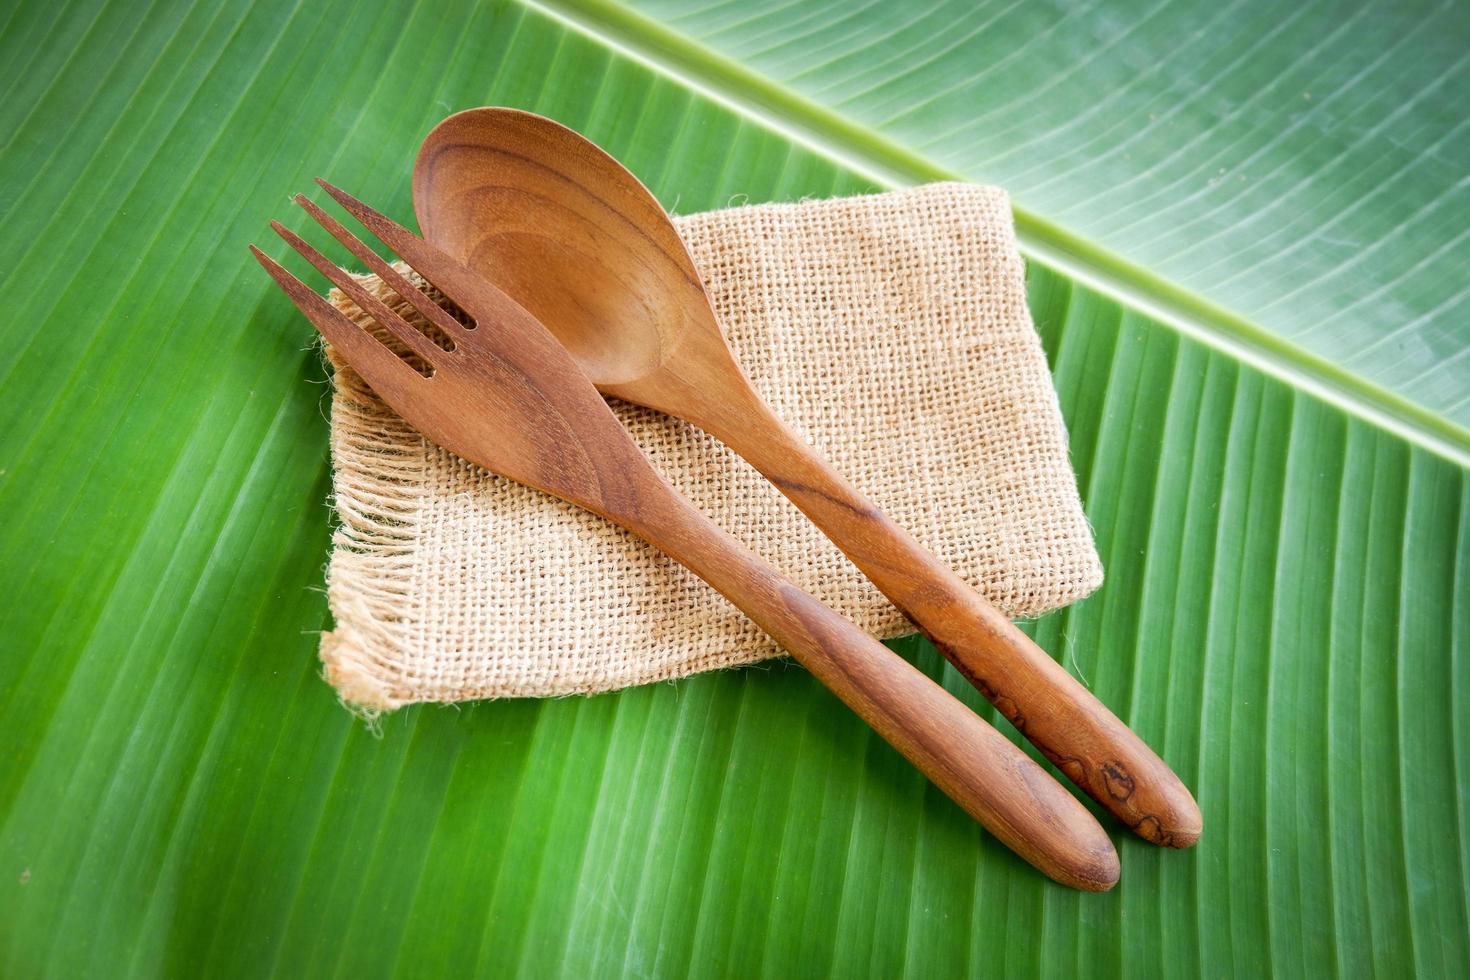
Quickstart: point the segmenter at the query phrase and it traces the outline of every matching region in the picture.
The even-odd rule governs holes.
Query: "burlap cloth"
[[[1044,354],[1030,319],[1007,197],[998,188],[937,184],[890,194],[722,210],[675,219],[704,278],[733,350],[774,408],[887,512],[1012,616],[1028,618],[1076,600],[1100,585],[1102,572],[1069,463],[1066,436]],[[780,652],[748,619],[693,575],[601,518],[478,469],[428,443],[384,406],[350,369],[334,359],[331,441],[337,515],[327,583],[335,626],[320,646],[327,676],[346,702],[374,711],[414,702],[598,692],[758,661]],[[660,469],[715,520],[863,629],[885,638],[912,632],[912,627],[799,512],[749,466],[700,431],[657,413],[619,403],[613,407]],[[381,298],[412,316],[412,311],[373,277],[365,279]],[[361,319],[358,309],[335,293],[336,305]]]

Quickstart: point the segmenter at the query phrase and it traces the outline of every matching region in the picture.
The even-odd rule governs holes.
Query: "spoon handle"
[[[1010,722],[1076,784],[1145,839],[1165,846],[1188,847],[1199,838],[1202,816],[1192,795],[1166,763],[1089,691],[950,568],[887,517],[778,418],[755,392],[749,391],[745,400],[727,405],[718,418],[701,418],[696,422],[752,464],[801,509],[931,641]]]
[[[797,588],[660,479],[638,481],[635,505],[606,515],[695,572],[745,613],[943,791],[1012,850],[1054,880],[1079,889],[1098,891],[1111,888],[1118,878],[1118,858],[1109,836],[1082,803],[1025,753],[936,682],[818,600]]]

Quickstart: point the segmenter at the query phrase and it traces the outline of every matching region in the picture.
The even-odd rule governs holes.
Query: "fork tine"
[[[464,279],[469,274],[462,265],[442,251],[344,191],[318,177],[316,182],[386,245],[454,302],[463,307],[461,287],[468,285]]]
[[[381,279],[388,284],[424,316],[452,338],[457,332],[466,328],[376,253],[333,217],[303,195],[297,194],[294,199],[299,205]]]
[[[303,239],[276,220],[269,224],[286,242],[354,301],[365,312],[403,343],[432,365],[436,357],[442,357],[446,352],[420,331],[370,293],[343,270],[328,259]]]
[[[426,380],[413,367],[251,243],[250,251],[297,307],[329,342],[342,353],[348,363],[380,395],[405,388],[412,383]]]

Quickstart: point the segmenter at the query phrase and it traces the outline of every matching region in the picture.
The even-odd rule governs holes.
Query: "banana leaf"
[[[0,384],[0,976],[243,976],[1384,975],[1463,976],[1470,968],[1470,364],[1463,240],[1470,212],[1462,105],[1470,23],[1462,6],[1123,5],[741,3],[421,3],[13,0],[0,9],[0,271],[7,300]],[[1081,488],[1110,578],[1098,594],[1025,627],[1163,754],[1198,793],[1207,833],[1194,850],[1167,853],[1117,831],[1124,878],[1113,893],[1086,896],[1049,883],[991,839],[798,668],[783,662],[592,698],[407,708],[369,727],[338,706],[315,661],[329,525],[324,375],[308,327],[244,251],[319,173],[401,217],[410,214],[408,168],[418,141],[442,115],[480,103],[527,107],[578,128],[626,162],[675,211],[853,193],[951,175],[1000,183],[1015,191],[1032,305],[1062,400]],[[978,696],[921,639],[893,646],[978,709]]]

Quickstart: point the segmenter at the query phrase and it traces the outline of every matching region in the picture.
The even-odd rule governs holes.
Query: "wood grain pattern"
[[[297,201],[343,244],[435,322],[451,342],[447,351],[386,308],[296,234],[274,223],[279,234],[407,348],[433,368],[428,378],[256,248],[252,252],[287,294],[386,402],[431,439],[474,463],[592,510],[621,525],[693,570],[745,612],[927,776],[1015,852],[1057,881],[1085,890],[1106,890],[1118,880],[1118,858],[1109,838],[1089,812],[1030,758],[926,675],[783,578],[689,503],[652,466],[562,345],[512,299],[448,256],[338,189],[323,183],[330,194],[467,313],[475,323],[467,327],[448,317],[335,220],[302,197]]]
[[[493,281],[553,331],[601,391],[688,420],[719,438],[756,467],[804,511],[1006,717],[1072,780],[1143,838],[1167,846],[1190,847],[1201,834],[1202,816],[1193,796],[1167,765],[1104,705],[948,567],[887,517],[781,422],[756,393],[726,344],[690,256],[659,203],[630,172],[588,140],[549,119],[517,110],[484,107],[456,114],[438,125],[423,144],[414,172],[414,200],[421,228],[429,239]]]

